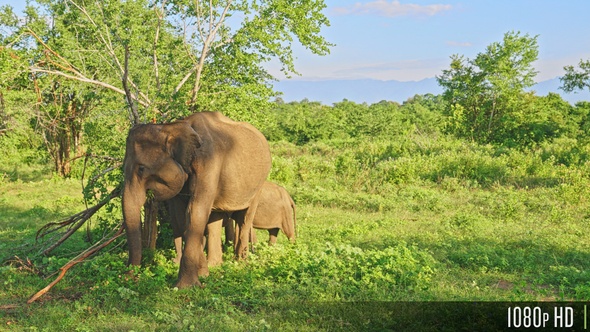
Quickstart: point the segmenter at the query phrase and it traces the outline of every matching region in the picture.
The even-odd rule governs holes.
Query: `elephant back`
[[[272,164],[270,150],[267,140],[261,132],[249,123],[234,121],[218,112],[200,112],[192,115],[184,120],[188,122],[200,136],[204,146],[210,155],[204,157],[214,159],[219,168],[219,194],[229,200],[240,200],[244,195],[252,197],[258,192],[269,175]],[[224,206],[220,203],[216,208],[223,210]]]

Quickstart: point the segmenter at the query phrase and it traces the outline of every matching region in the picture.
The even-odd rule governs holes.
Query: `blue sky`
[[[449,66],[451,54],[461,54],[471,58],[484,51],[486,46],[501,39],[507,31],[519,31],[533,36],[538,35],[539,59],[534,65],[539,73],[536,80],[541,81],[563,75],[563,65],[577,65],[580,59],[590,59],[590,24],[587,17],[590,12],[590,0],[551,1],[547,0],[460,0],[326,0],[327,7],[325,11],[332,25],[324,30],[323,34],[328,40],[336,45],[328,56],[322,57],[316,56],[299,47],[295,47],[296,67],[302,75],[293,78],[305,80],[350,79],[368,79],[413,81],[433,77]],[[10,4],[17,8],[23,8],[24,0],[0,0],[0,5]],[[271,71],[279,77],[280,73],[271,66]]]
[[[327,57],[316,57],[297,48],[297,67],[302,75],[296,79],[314,80],[321,79],[353,79],[368,78],[386,80],[410,81],[433,77],[449,66],[451,54],[461,54],[471,58],[484,51],[487,45],[501,40],[506,32],[516,31],[533,36],[538,35],[539,59],[534,65],[538,73],[536,80],[541,81],[563,75],[563,65],[577,65],[580,59],[590,59],[590,24],[587,17],[590,12],[590,1],[584,0],[551,1],[543,0],[484,1],[480,0],[413,0],[403,1],[379,0],[375,1],[343,0],[326,0],[327,7],[325,11],[332,25],[324,33],[328,40],[336,45]]]

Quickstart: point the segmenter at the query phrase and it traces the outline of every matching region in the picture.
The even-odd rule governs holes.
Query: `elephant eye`
[[[141,165],[139,165],[138,170],[138,175],[141,177],[143,174],[145,170],[145,166]]]

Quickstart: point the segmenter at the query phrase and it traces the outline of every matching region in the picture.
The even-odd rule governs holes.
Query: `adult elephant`
[[[155,200],[166,201],[186,200],[186,225],[182,225],[184,246],[176,287],[183,288],[200,284],[198,277],[209,273],[203,250],[203,236],[212,210],[232,212],[239,227],[235,249],[236,259],[246,257],[252,220],[258,206],[259,192],[270,171],[271,159],[268,143],[262,134],[250,124],[234,121],[217,112],[201,112],[169,124],[144,124],[134,126],[128,134],[124,164],[123,214],[129,249],[129,265],[140,265],[142,255],[140,210],[146,200],[146,192],[151,191]]]

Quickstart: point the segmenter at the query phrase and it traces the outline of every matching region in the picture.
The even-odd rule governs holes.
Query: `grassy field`
[[[39,256],[34,233],[47,222],[59,220],[83,209],[80,180],[54,178],[42,166],[10,166],[0,171],[0,330],[144,331],[209,330],[221,331],[358,330],[390,328],[396,318],[379,311],[380,304],[406,301],[590,301],[590,280],[589,183],[585,163],[567,165],[559,159],[567,153],[550,146],[533,152],[503,151],[451,140],[411,137],[406,141],[368,143],[337,141],[299,146],[282,142],[272,144],[274,169],[270,177],[290,190],[297,204],[297,242],[291,245],[283,235],[274,248],[260,242],[246,262],[234,262],[229,252],[222,267],[212,269],[203,289],[173,290],[177,269],[172,262],[171,240],[162,238],[159,250],[147,256],[135,279],[126,276],[126,252],[120,243],[70,270],[65,278],[35,304],[25,305],[27,299],[54,279],[56,270],[87,246],[82,229],[50,257]],[[93,224],[95,234],[100,220],[120,221],[121,211],[102,211]],[[268,236],[259,231],[259,241]]]

